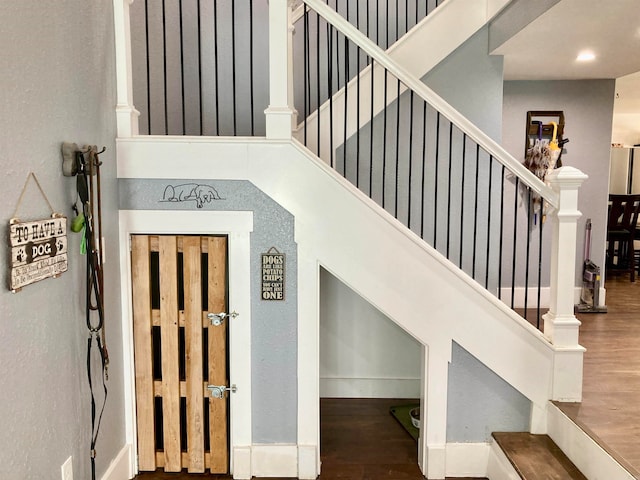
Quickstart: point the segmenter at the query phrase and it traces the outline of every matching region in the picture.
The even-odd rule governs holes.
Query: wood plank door
[[[207,314],[227,312],[227,237],[131,235],[132,285],[139,471],[154,471],[161,467],[166,472],[179,472],[185,469],[191,473],[227,473],[229,463],[228,430],[227,426],[228,398],[212,398],[207,385],[228,386],[227,351],[227,318],[218,325],[213,325]]]

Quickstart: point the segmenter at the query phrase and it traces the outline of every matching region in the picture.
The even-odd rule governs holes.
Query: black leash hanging
[[[89,336],[87,346],[87,373],[91,397],[91,419],[92,423],[90,456],[91,462],[91,479],[95,480],[96,476],[95,466],[96,446],[101,422],[107,399],[106,372],[108,359],[105,348],[100,336],[104,323],[101,265],[99,257],[100,253],[96,247],[93,225],[93,208],[90,188],[91,182],[91,170],[87,170],[87,165],[83,153],[79,151],[76,154],[77,176],[77,191],[83,206],[84,222],[83,240],[86,250],[86,324],[89,331]],[[92,368],[92,353],[94,342],[94,337],[96,346],[100,356],[101,373],[104,399],[98,416],[94,390]],[[92,312],[97,312],[98,320],[96,325],[92,324]],[[94,162],[93,152],[89,152],[90,162]],[[94,165],[90,165],[88,169],[93,169]]]

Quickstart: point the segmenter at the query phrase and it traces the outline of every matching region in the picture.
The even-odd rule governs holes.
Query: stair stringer
[[[249,177],[254,184],[292,213],[296,219],[296,240],[314,259],[433,352],[449,359],[452,339],[458,343],[543,410],[551,394],[554,348],[542,334],[352,185],[300,146],[292,143],[267,149],[259,148],[249,154]]]
[[[430,71],[485,25],[512,0],[446,0],[389,48],[387,52],[391,58],[416,78],[421,78]],[[335,151],[343,143],[345,136],[343,129],[335,129],[332,140],[329,122],[321,122],[318,137],[318,120],[327,116],[331,110],[338,125],[344,121],[345,104],[345,90],[348,101],[347,112],[354,112],[359,107],[362,111],[358,117],[354,114],[347,117],[346,137],[349,138],[370,121],[370,107],[356,104],[356,91],[359,87],[362,96],[367,99],[371,92],[371,81],[372,69],[369,65],[360,72],[359,79],[355,78],[350,81],[347,86],[334,93],[331,105],[328,100],[298,125],[295,135],[298,140],[303,141],[305,128],[307,133],[306,140],[308,147],[315,152],[319,151],[322,159],[329,164],[331,159],[331,145]],[[389,84],[385,106],[384,83],[384,74],[381,68],[374,68],[373,115],[377,115],[388,105],[393,103],[407,88],[403,85],[398,93],[393,81]],[[457,26],[452,30],[451,25]]]
[[[556,349],[541,333],[477,283],[297,142],[278,142],[257,138],[216,139],[199,137],[139,137],[118,140],[118,178],[220,179],[248,180],[294,215],[298,254],[299,357],[317,357],[319,310],[318,268],[321,264],[407,332],[427,347],[429,364],[434,363],[442,374],[427,378],[428,390],[444,396],[437,401],[444,405],[444,415],[437,418],[439,433],[431,443],[444,450],[446,439],[446,397],[447,385],[446,364],[450,361],[452,340],[460,345],[532,402],[532,432],[546,434],[546,405],[552,394],[554,363],[566,350]],[[299,405],[305,422],[309,422],[317,405],[318,359],[308,365],[299,359],[299,390]],[[303,438],[299,427],[299,444],[314,445],[313,433],[309,431],[308,438]],[[431,441],[427,423],[427,444]]]

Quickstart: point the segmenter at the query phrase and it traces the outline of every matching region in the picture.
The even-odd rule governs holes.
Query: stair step
[[[492,436],[503,451],[521,478],[525,480],[548,479],[569,480],[567,479],[586,480],[586,478],[551,439],[548,435],[536,435],[528,433],[515,432],[494,432]]]

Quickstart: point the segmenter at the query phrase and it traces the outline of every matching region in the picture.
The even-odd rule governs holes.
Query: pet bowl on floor
[[[414,427],[419,429],[420,427],[420,407],[410,410],[410,415],[411,421]]]

